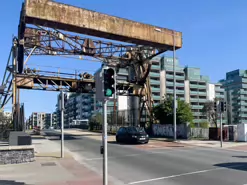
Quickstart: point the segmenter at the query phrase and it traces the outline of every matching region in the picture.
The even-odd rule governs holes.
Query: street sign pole
[[[108,156],[107,139],[107,102],[106,98],[103,102],[104,106],[104,115],[103,132],[103,185],[108,185]]]
[[[61,158],[64,158],[64,93],[65,92],[61,91]]]

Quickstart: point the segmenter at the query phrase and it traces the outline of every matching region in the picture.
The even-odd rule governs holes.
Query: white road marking
[[[244,165],[234,165],[227,167],[223,167],[215,168],[204,170],[191,172],[180,174],[175,175],[167,176],[156,178],[144,180],[132,182],[127,183],[130,185],[135,184],[139,184],[149,182],[161,180],[173,178],[178,177],[190,175],[202,173],[218,170],[226,169],[230,167],[237,167],[246,166]]]

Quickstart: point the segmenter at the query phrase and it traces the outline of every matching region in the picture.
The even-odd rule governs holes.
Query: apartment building
[[[169,57],[161,57],[160,59],[161,63],[160,78],[160,87],[161,85],[160,94],[160,98],[163,99],[167,96],[173,96],[174,86],[174,81],[173,70],[174,72],[173,65],[173,58]],[[176,73],[175,77],[176,81],[176,97],[182,100],[185,100],[185,84],[184,86],[185,79],[184,68],[179,65],[179,62],[177,58],[175,61],[175,69]]]
[[[160,57],[155,57],[151,60],[152,64],[151,70],[149,74],[150,79],[150,83],[152,94],[152,96],[154,103],[155,106],[157,104],[160,103],[161,92],[161,88],[160,73],[160,68],[161,64]]]
[[[45,114],[47,113],[41,112],[33,112],[29,118],[29,124],[31,128],[38,127],[42,128],[41,129],[45,128]]]
[[[64,126],[67,127],[73,123],[75,119],[76,120],[80,120],[89,119],[91,116],[94,109],[94,94],[88,93],[67,93],[67,98],[65,102]]]
[[[194,122],[195,124],[199,124],[201,122],[207,121],[207,117],[202,112],[204,105],[209,99],[207,99],[207,93],[208,93],[207,89],[207,85],[209,82],[209,78],[210,77],[201,75],[200,70],[201,69],[197,68],[185,67],[184,72],[185,70],[185,98],[186,102],[190,103],[194,118]]]
[[[224,90],[221,83],[215,84],[209,82],[209,77],[202,75],[199,68],[189,67],[184,67],[179,64],[179,61],[176,57],[175,64],[175,68],[176,90],[176,97],[180,99],[185,101],[191,105],[192,112],[194,117],[194,123],[198,125],[201,122],[207,121],[207,118],[202,112],[205,102],[210,100],[214,100],[215,97],[220,98],[224,98]],[[160,100],[168,96],[173,96],[174,88],[174,76],[173,57],[166,57],[164,56],[160,58],[161,63],[160,74]]]
[[[53,113],[37,112],[33,112],[30,116],[26,121],[27,128],[31,128],[31,129],[35,127],[40,127],[41,129],[48,128],[51,126],[55,125],[54,124],[53,119],[54,121],[54,115]]]
[[[45,113],[45,127],[48,128],[52,126],[53,126],[53,113]]]
[[[238,70],[240,69],[226,73],[226,79],[221,80],[220,83],[222,83],[225,90],[227,103],[227,112],[228,124],[235,124],[246,123],[247,121],[247,70]]]

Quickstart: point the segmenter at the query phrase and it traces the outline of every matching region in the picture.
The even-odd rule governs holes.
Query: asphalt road
[[[172,149],[141,149],[137,148],[137,145],[121,145],[114,143],[109,143],[108,148],[108,165],[109,175],[114,184],[126,184],[149,185],[206,185],[210,184],[215,185],[243,185],[247,184],[247,153],[226,150],[206,148],[191,148],[179,147]],[[66,136],[65,145],[69,150],[75,154],[76,158],[91,168],[102,174],[102,155],[99,153],[101,142],[93,139],[90,139],[85,136],[70,137]]]

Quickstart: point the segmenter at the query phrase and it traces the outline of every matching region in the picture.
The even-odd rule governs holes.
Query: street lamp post
[[[174,132],[174,141],[176,141],[177,137],[177,136],[176,132],[177,134],[176,121],[176,111],[177,107],[176,94],[176,72],[175,57],[175,49],[176,51],[175,42],[175,32],[173,32],[173,84],[174,88],[173,92],[174,96],[173,101],[174,99],[173,106],[173,116]]]

